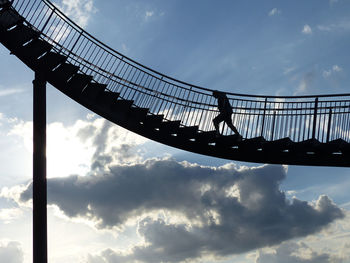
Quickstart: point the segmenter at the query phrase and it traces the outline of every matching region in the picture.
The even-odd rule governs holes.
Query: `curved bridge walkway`
[[[126,57],[102,43],[78,26],[57,9],[51,2],[44,0],[0,0],[0,42],[32,70],[44,74],[47,81],[59,90],[82,105],[109,120],[127,129],[153,140],[184,150],[216,157],[242,161],[265,163],[310,165],[325,166],[350,166],[350,114],[350,94],[287,97],[269,96],[259,96],[230,93],[226,94],[233,108],[232,121],[243,137],[243,141],[224,124],[220,129],[222,136],[217,137],[212,120],[218,115],[217,102],[212,94],[213,90],[198,87],[169,77],[144,66]]]

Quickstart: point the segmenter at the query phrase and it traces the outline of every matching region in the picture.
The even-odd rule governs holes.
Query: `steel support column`
[[[35,72],[35,78],[33,82],[33,263],[47,263],[47,197],[46,174],[46,82],[44,74],[39,72]]]

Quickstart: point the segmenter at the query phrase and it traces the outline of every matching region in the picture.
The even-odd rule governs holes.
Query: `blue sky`
[[[50,85],[47,92],[49,207],[49,262],[113,263],[122,262],[200,262],[211,263],[322,262],[350,262],[350,173],[348,168],[289,166],[266,166],[262,164],[235,162],[188,153],[152,142],[109,123],[66,97]],[[247,94],[292,95],[338,93],[347,93],[349,88],[350,0],[270,1],[228,1],[186,0],[168,1],[135,0],[111,1],[83,0],[56,0],[56,4],[69,16],[93,35],[116,50],[149,67],[178,79],[208,88]],[[1,164],[0,195],[0,257],[10,262],[31,262],[31,209],[30,190],[31,170],[32,72],[0,45],[0,160]]]

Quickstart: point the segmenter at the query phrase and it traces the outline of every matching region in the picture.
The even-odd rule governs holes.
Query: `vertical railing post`
[[[316,129],[317,119],[318,103],[318,97],[315,98],[314,107],[313,121],[312,134],[312,139],[315,139]]]
[[[261,130],[261,135],[259,136],[263,136],[264,127],[265,123],[265,119],[267,104],[267,98],[265,98],[264,108],[263,113],[262,125]]]
[[[42,34],[44,30],[48,24],[52,16],[55,12],[55,8],[53,8],[49,16],[42,27],[40,31]]]
[[[46,174],[46,82],[44,74],[35,71],[35,78],[33,82],[33,263],[47,263],[47,209],[46,211],[47,201]]]
[[[78,37],[77,38],[71,48],[70,48],[68,53],[67,56],[68,57],[72,54],[73,50],[78,43],[83,34],[83,30],[81,30]]]
[[[331,125],[332,117],[332,108],[330,108],[329,111],[328,118],[328,122],[327,133],[326,142],[329,142],[330,134]]]
[[[276,115],[276,111],[274,111],[273,117],[271,130],[271,134],[270,141],[273,141],[274,137],[275,125]]]

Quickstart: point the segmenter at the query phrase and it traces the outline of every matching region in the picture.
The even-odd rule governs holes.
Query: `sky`
[[[47,85],[48,159],[48,244],[49,262],[110,263],[158,263],[162,262],[245,263],[297,262],[302,263],[350,263],[350,172],[348,168],[271,165],[230,161],[186,152],[150,141],[105,120],[66,97],[52,86]],[[98,39],[127,56],[149,67],[175,78],[207,88],[239,93],[273,95],[290,95],[348,93],[350,64],[348,48],[350,44],[350,0],[271,1],[243,0],[230,1],[188,0],[167,1],[161,0],[117,0],[113,1],[81,0],[55,0],[56,5],[75,21]],[[32,82],[34,74],[4,47],[0,47],[0,262],[19,263],[32,263]]]

